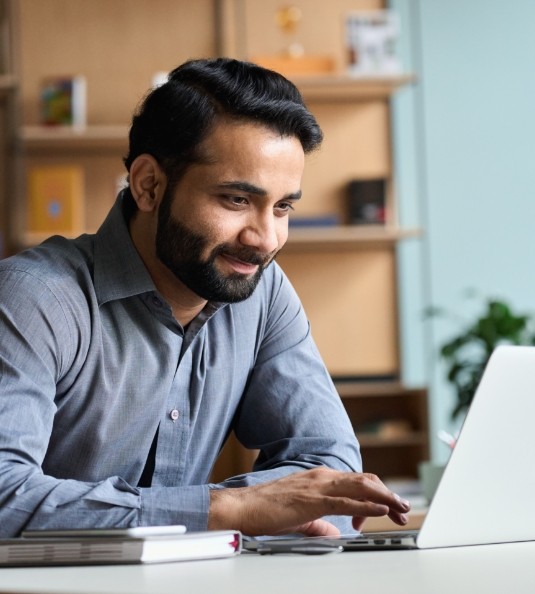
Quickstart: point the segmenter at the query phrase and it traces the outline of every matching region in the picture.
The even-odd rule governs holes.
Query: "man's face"
[[[248,298],[256,287],[263,272],[286,241],[288,232],[288,216],[300,194],[300,186],[304,163],[304,154],[298,139],[291,137],[282,137],[265,127],[247,123],[222,122],[218,125],[202,144],[203,162],[189,168],[173,189],[167,188],[159,208],[156,241],[157,256],[185,286],[204,299],[225,302],[237,302]]]

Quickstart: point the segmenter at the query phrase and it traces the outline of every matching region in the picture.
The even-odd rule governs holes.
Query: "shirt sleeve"
[[[58,299],[53,289],[33,274],[12,269],[1,273],[0,292],[0,537],[13,537],[25,529],[124,527],[143,525],[184,524],[191,530],[206,529],[209,504],[209,491],[206,485],[187,487],[165,487],[141,490],[116,475],[97,482],[58,478],[45,474],[43,467],[57,407],[55,400],[56,384],[70,365],[78,347],[74,319],[83,313],[75,311],[76,301],[72,300],[67,304]]]

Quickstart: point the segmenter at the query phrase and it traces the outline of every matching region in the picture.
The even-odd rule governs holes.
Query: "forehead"
[[[203,160],[214,163],[224,160],[231,155],[234,160],[241,153],[269,157],[280,151],[283,146],[291,147],[298,153],[304,153],[299,139],[294,136],[281,135],[278,131],[262,124],[246,120],[239,120],[221,119],[214,125],[199,147]]]
[[[200,162],[191,169],[198,175],[219,176],[260,182],[268,184],[286,182],[293,186],[299,187],[304,166],[304,151],[298,138],[293,136],[283,136],[267,126],[247,121],[222,120],[215,125],[199,147]]]

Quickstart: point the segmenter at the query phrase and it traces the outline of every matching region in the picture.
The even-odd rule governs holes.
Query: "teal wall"
[[[401,51],[405,67],[417,75],[416,85],[400,92],[393,101],[394,149],[401,223],[406,226],[422,226],[425,235],[419,240],[405,242],[399,249],[399,273],[403,378],[409,384],[426,384],[430,387],[431,425],[432,437],[439,428],[452,428],[449,418],[453,400],[437,355],[439,345],[461,326],[442,319],[423,321],[423,311],[428,305],[442,306],[466,318],[482,309],[481,300],[465,298],[466,290],[473,289],[483,297],[505,297],[516,309],[535,313],[535,279],[532,273],[535,236],[535,0],[393,0],[389,3],[402,17]],[[433,454],[436,459],[445,459],[448,449],[433,438]]]

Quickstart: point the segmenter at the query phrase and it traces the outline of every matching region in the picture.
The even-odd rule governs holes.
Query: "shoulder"
[[[300,300],[291,283],[282,269],[277,263],[273,262],[264,272],[260,281],[253,294],[247,299],[242,302],[227,306],[227,310],[231,315],[235,325],[239,319],[244,328],[243,332],[256,332],[257,337],[267,338],[268,336],[282,332],[293,332],[297,335],[302,335],[308,333],[308,323]]]
[[[16,286],[18,296],[22,292],[28,297],[39,298],[37,297],[54,296],[60,300],[75,297],[83,289],[84,285],[92,284],[92,259],[91,236],[84,236],[75,240],[70,240],[57,236],[49,239],[38,246],[28,249],[0,262],[0,292],[4,296]]]

